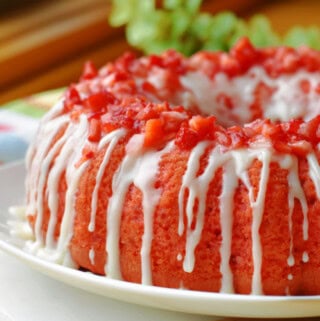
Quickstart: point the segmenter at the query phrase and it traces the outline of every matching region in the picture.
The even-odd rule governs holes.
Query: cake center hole
[[[243,125],[260,118],[267,118],[275,122],[284,122],[293,119],[302,119],[307,121],[317,116],[320,112],[320,73],[316,72],[312,73],[301,70],[293,74],[285,74],[275,78],[269,76],[262,67],[253,67],[246,74],[234,77],[230,77],[222,73],[217,73],[212,79],[199,72],[190,72],[182,77],[181,82],[186,90],[181,99],[181,103],[188,108],[196,108],[198,112],[204,115],[214,115],[218,120],[220,124],[227,127],[235,125]]]

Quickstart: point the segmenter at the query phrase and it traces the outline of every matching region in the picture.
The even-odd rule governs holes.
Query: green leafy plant
[[[131,45],[147,54],[158,53],[170,48],[176,49],[186,55],[190,55],[199,50],[229,50],[238,39],[244,36],[248,37],[254,45],[261,47],[278,45],[283,44],[296,47],[302,45],[306,45],[316,49],[320,49],[320,30],[316,27],[305,28],[295,27],[282,37],[274,31],[268,19],[263,15],[255,15],[247,21],[238,17],[233,12],[222,12],[215,15],[200,11],[202,0],[163,0],[160,8],[156,6],[156,0],[113,0],[109,21],[112,26],[125,26],[127,40]]]

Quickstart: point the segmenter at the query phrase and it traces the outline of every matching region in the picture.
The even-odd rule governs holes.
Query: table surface
[[[8,12],[0,12],[0,69],[2,76],[0,80],[0,104],[35,93],[64,86],[78,79],[84,62],[90,59],[98,66],[115,58],[125,51],[130,49],[124,38],[123,29],[112,29],[107,22],[107,16],[111,6],[107,0],[57,0],[55,1],[37,1],[32,5]],[[48,319],[48,312],[43,309],[35,309],[34,301],[38,302],[38,307],[45,302],[51,302],[47,309],[56,313],[49,315],[52,320],[87,320],[93,316],[97,320],[117,320],[126,320],[128,315],[134,320],[214,320],[214,318],[189,316],[161,311],[154,314],[154,310],[128,304],[124,312],[121,303],[92,295],[38,275],[33,271],[0,251],[0,303],[0,321],[24,320],[32,320],[26,317],[32,315],[33,321]],[[320,11],[320,0],[263,1],[255,0],[234,0],[214,1],[206,0],[202,9],[213,12],[229,8],[245,18],[255,13],[262,12],[268,16],[276,30],[283,34],[292,24],[311,25],[320,25],[319,15]],[[59,291],[66,293],[69,302],[61,302]],[[21,309],[15,309],[18,303]],[[231,321],[236,319],[223,319]]]
[[[110,10],[110,4],[108,0],[59,0],[53,1],[37,0],[31,5],[12,11],[0,12],[0,68],[2,76],[0,80],[0,104],[34,93],[66,85],[77,80],[81,72],[83,64],[86,60],[91,60],[98,66],[116,58],[125,51],[130,49],[124,38],[123,28],[110,28],[107,22],[107,17]],[[320,0],[284,0],[278,1],[256,0],[227,0],[221,1],[203,0],[203,11],[216,12],[220,10],[232,10],[244,18],[250,17],[252,14],[261,12],[267,15],[278,32],[282,33],[295,23],[305,26],[314,25],[320,26],[320,22],[318,18],[320,11]]]

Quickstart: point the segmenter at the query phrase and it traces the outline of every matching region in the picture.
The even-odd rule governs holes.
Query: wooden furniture
[[[77,80],[81,72],[83,64],[86,60],[91,60],[98,66],[115,58],[125,51],[130,49],[125,40],[123,29],[119,28],[111,28],[108,24],[107,18],[110,11],[110,0],[65,0],[45,1],[33,1],[27,8],[26,4],[12,12],[0,12],[0,104],[28,95],[46,90],[63,86]],[[248,17],[254,13],[262,12],[269,16],[276,30],[283,33],[294,24],[310,25],[319,24],[320,0],[284,0],[280,1],[250,0],[203,0],[203,10],[213,12],[221,10],[232,10],[244,17]]]

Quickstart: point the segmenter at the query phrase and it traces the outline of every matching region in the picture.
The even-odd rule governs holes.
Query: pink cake
[[[86,270],[112,278],[156,286],[228,293],[285,295],[320,294],[320,169],[319,165],[320,53],[307,48],[292,49],[287,47],[256,49],[244,38],[229,53],[200,52],[188,59],[173,51],[139,58],[127,54],[97,71],[90,63],[78,84],[70,86],[65,95],[42,120],[37,136],[29,150],[27,162],[27,201],[26,214],[33,229],[35,240],[28,245],[30,251],[48,260]]]

